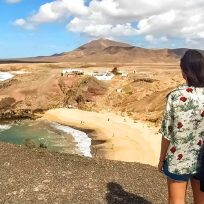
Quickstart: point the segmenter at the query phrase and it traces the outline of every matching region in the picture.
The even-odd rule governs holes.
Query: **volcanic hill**
[[[168,62],[172,63],[173,62],[177,62],[187,49],[188,48],[170,49],[149,49],[138,47],[124,43],[114,41],[106,39],[98,39],[81,46],[73,51],[56,54],[49,56],[42,56],[29,58],[19,59],[23,61],[50,62],[61,62],[84,63],[94,63],[98,64],[105,63],[149,63]],[[200,52],[204,53],[204,51]]]

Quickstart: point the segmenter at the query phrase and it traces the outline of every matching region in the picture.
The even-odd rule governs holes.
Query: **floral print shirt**
[[[168,166],[168,170],[172,173],[179,174],[193,174],[197,173],[198,165],[198,156],[202,145],[204,140],[204,88],[191,87],[186,85],[183,85],[170,92],[167,96],[166,110],[165,110],[160,130],[160,133],[162,133],[163,137],[170,141],[170,144],[166,156],[166,161]]]

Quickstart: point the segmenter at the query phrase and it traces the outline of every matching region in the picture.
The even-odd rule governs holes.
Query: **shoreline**
[[[3,138],[5,137],[4,132],[17,127],[23,128],[25,125],[31,127],[31,129],[29,129],[30,134],[34,133],[32,127],[36,127],[37,130],[40,131],[36,137],[29,137],[32,135],[26,134],[22,137],[21,136],[19,137],[19,129],[14,133],[17,134],[16,138],[19,138],[18,142],[17,144],[15,139],[8,135],[13,134],[13,132],[7,133],[9,139],[5,141],[4,139],[0,138],[0,141],[7,142],[11,144],[14,144],[25,145],[25,143],[26,139],[30,139],[35,143],[36,147],[41,143],[46,145],[49,150],[64,153],[71,153],[87,157],[92,157],[91,152],[91,139],[86,133],[81,131],[76,128],[70,127],[66,125],[66,126],[51,121],[45,120],[38,118],[40,119],[33,120],[35,121],[29,119],[29,120],[22,121],[17,124],[14,122],[9,122],[1,123],[1,120],[0,123],[0,137],[2,136],[1,134],[3,131]],[[47,133],[41,131],[45,128]],[[41,140],[43,137],[45,140],[43,143]],[[60,147],[61,145],[62,149],[54,149]],[[70,141],[70,138],[72,138],[73,142]],[[40,134],[42,134],[45,136],[40,136]],[[54,133],[55,137],[52,137]],[[24,131],[28,131],[28,130],[24,130]],[[43,125],[39,125],[42,124],[43,122]],[[21,134],[23,135],[23,131],[22,133]]]
[[[91,149],[91,139],[86,132],[81,131],[73,127],[62,125],[64,124],[55,123],[57,122],[47,121],[50,122],[52,127],[65,133],[68,134],[73,137],[73,138],[76,143],[76,147],[75,151],[79,151],[81,156],[82,154],[83,156],[92,158]]]
[[[66,125],[72,128],[85,132],[92,139],[91,146],[92,154],[94,157],[115,160],[130,162],[137,162],[154,166],[156,166],[159,158],[161,136],[156,133],[158,132],[157,128],[151,127],[144,123],[145,122],[137,121],[136,123],[131,119],[122,117],[112,113],[103,113],[89,112],[76,109],[71,109],[62,108],[58,109],[52,109],[48,111],[43,115],[42,119],[46,119],[52,122],[58,123],[62,125]]]

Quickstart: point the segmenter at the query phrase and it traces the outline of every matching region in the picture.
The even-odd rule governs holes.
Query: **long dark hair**
[[[189,86],[200,87],[204,87],[204,58],[202,54],[196,50],[188,50],[181,59],[180,66],[182,70],[185,74],[187,79],[186,79]]]

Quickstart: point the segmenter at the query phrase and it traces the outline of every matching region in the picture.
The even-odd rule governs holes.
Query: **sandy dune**
[[[148,125],[138,121],[134,122],[133,120],[116,115],[112,113],[103,113],[89,112],[76,109],[67,109],[63,108],[59,109],[55,109],[47,111],[44,116],[45,119],[63,124],[72,126],[84,129],[90,129],[95,131],[91,134],[95,140],[106,140],[106,142],[102,144],[96,145],[103,150],[103,156],[107,159],[119,160],[123,161],[136,162],[153,165],[153,166],[157,165],[160,149],[160,145],[161,135],[156,134],[158,129],[152,127],[148,127]],[[81,124],[81,121],[84,121],[84,124]]]

